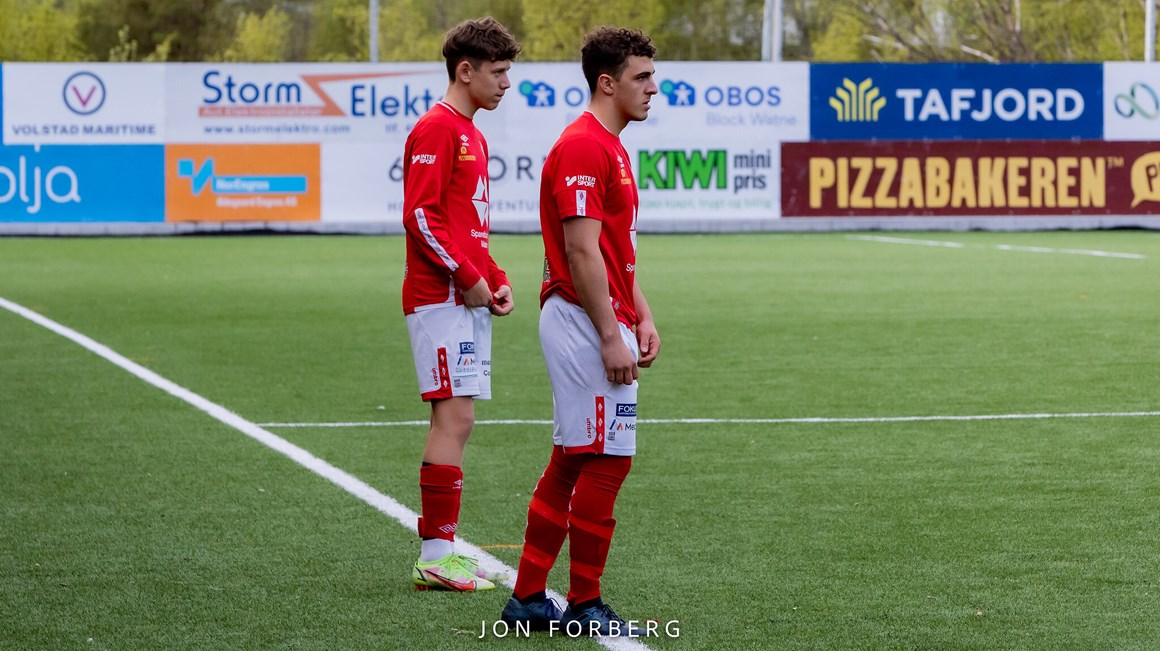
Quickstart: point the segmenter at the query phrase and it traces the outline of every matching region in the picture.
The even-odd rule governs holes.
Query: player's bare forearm
[[[602,341],[618,340],[620,335],[615,315],[611,306],[607,273],[599,246],[600,222],[585,218],[573,218],[564,223],[566,252],[574,286],[583,307],[588,314]]]
[[[618,322],[611,306],[607,271],[599,248],[600,222],[590,219],[577,217],[564,222],[566,253],[574,285],[582,305],[593,324],[600,339],[601,355],[608,381],[617,384],[631,385],[639,376],[635,357],[622,341]]]
[[[652,316],[651,310],[645,297],[634,277],[634,298],[638,319],[636,333],[640,354],[638,366],[648,368],[659,353],[661,346],[661,341]]]

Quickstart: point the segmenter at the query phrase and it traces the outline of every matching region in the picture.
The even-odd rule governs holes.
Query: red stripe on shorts
[[[595,420],[596,438],[592,446],[597,454],[602,454],[604,451],[605,435],[605,400],[604,396],[595,396]]]
[[[435,399],[444,399],[453,397],[447,357],[446,348],[437,349],[439,385],[434,391],[423,393],[421,398],[425,401],[429,401]]]

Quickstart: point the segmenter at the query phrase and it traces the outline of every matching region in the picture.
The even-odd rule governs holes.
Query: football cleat
[[[499,583],[508,580],[508,574],[501,572],[491,572],[480,566],[475,558],[470,557],[458,554],[451,555],[458,557],[460,564],[467,569],[477,577],[495,583]]]
[[[634,624],[625,623],[608,604],[601,602],[576,612],[570,604],[563,614],[560,627],[569,636],[583,635],[592,636],[620,637],[622,636],[639,637],[644,634],[644,629]]]
[[[413,569],[413,581],[417,590],[443,590],[465,592],[495,589],[495,583],[476,574],[479,565],[463,563],[466,557],[450,554],[435,561],[429,562],[417,562]]]
[[[552,624],[561,621],[562,614],[556,602],[549,598],[524,604],[513,595],[508,601],[501,614],[501,620],[512,627],[525,626],[532,631],[547,631],[552,629]]]

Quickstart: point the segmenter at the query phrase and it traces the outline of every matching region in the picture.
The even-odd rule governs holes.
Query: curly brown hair
[[[509,61],[514,60],[522,48],[508,29],[492,17],[464,20],[446,32],[441,53],[445,59],[450,81],[454,79],[454,71],[459,62],[466,59],[477,71],[483,61]]]
[[[604,73],[618,79],[625,68],[628,56],[656,57],[656,49],[650,38],[641,31],[607,26],[602,26],[594,29],[587,34],[581,51],[582,69],[589,86],[590,92],[595,91],[597,79]]]

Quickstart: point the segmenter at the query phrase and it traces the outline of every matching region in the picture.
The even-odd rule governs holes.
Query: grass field
[[[664,346],[655,367],[642,372],[640,418],[669,421],[641,425],[638,459],[618,502],[618,527],[604,584],[606,598],[628,619],[679,620],[679,636],[643,640],[651,649],[1160,649],[1160,233],[1119,231],[1070,233],[801,234],[641,237],[639,279],[654,309]],[[476,638],[497,616],[510,591],[462,595],[414,592],[409,581],[419,542],[398,522],[284,456],[39,325],[0,308],[0,649],[596,649],[596,642],[559,638]],[[73,329],[254,424],[423,421],[398,295],[404,244],[398,237],[184,237],[144,239],[0,239],[0,296]],[[550,427],[540,424],[479,425],[468,449],[461,535],[512,567],[518,560],[527,500],[550,452]],[[551,399],[536,336],[540,243],[536,236],[496,236],[492,251],[514,280],[517,311],[496,325],[494,400],[477,407],[479,419],[550,419]],[[424,426],[291,427],[265,428],[418,511],[417,471]],[[916,417],[1093,414],[1040,418],[899,420]],[[567,572],[555,572],[549,585],[566,591]],[[729,422],[738,419],[804,419],[787,422]]]

